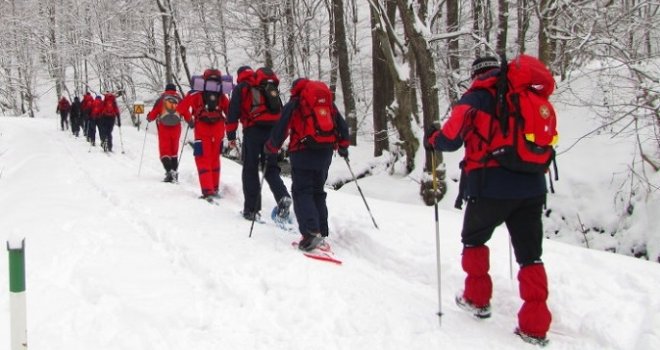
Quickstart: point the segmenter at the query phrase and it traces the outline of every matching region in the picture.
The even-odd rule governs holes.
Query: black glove
[[[191,120],[186,123],[188,123],[188,127],[191,129],[194,129],[194,122],[195,121]]]
[[[120,127],[121,127],[121,120],[119,116],[117,119],[117,126]]]
[[[338,148],[338,154],[343,158],[348,159],[349,153],[348,148],[346,147],[342,147]]]
[[[431,151],[434,149],[434,145],[430,143],[431,139],[431,138],[435,133],[440,131],[441,127],[439,123],[438,122],[434,122],[430,127],[426,128],[423,138],[423,145],[425,149]]]

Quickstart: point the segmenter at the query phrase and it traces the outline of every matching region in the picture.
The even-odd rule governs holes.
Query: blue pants
[[[294,210],[301,234],[306,236],[312,233],[321,233],[324,237],[328,237],[328,211],[326,203],[327,194],[324,190],[324,186],[328,175],[328,169],[312,169],[292,168],[292,195]]]
[[[244,213],[258,212],[261,208],[261,192],[259,174],[259,165],[265,162],[265,182],[267,182],[276,202],[285,196],[289,196],[288,192],[280,176],[281,169],[277,163],[277,155],[266,156],[263,150],[264,144],[270,136],[271,128],[251,127],[244,130],[244,135],[242,147],[242,158],[243,162],[242,177],[242,182],[244,198]]]

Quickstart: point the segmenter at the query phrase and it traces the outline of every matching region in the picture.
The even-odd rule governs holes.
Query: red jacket
[[[56,112],[67,112],[69,111],[71,106],[70,103],[67,98],[63,96],[59,101],[56,110]]]
[[[103,101],[101,97],[102,96],[97,96],[92,103],[92,109],[91,118],[93,119],[97,119],[101,118],[103,109]]]
[[[84,95],[81,106],[81,110],[89,115],[91,114],[93,107],[94,99],[91,94],[89,92]]]
[[[118,118],[120,115],[120,111],[117,105],[116,100],[116,96],[111,93],[105,93],[103,102],[102,106],[101,116],[105,117]]]

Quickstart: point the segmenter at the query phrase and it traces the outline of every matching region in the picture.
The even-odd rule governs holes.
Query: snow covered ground
[[[298,236],[280,230],[269,222],[255,225],[252,238],[248,238],[250,223],[239,216],[242,205],[240,165],[223,158],[221,179],[223,196],[217,207],[200,200],[196,171],[189,147],[183,151],[179,185],[163,183],[153,124],[148,133],[140,177],[138,171],[145,132],[125,125],[120,132],[115,128],[115,154],[107,155],[65,132],[58,131],[55,116],[43,113],[36,119],[0,117],[0,239],[26,241],[28,340],[30,349],[410,349],[531,349],[513,334],[520,301],[515,280],[510,279],[508,237],[501,227],[491,241],[491,271],[494,283],[493,318],[479,321],[457,309],[452,299],[461,289],[464,276],[460,266],[460,231],[462,212],[450,209],[455,191],[440,206],[441,304],[438,300],[438,291],[433,208],[424,206],[417,198],[418,186],[409,178],[400,179],[382,174],[359,182],[381,230],[375,229],[354,184],[348,184],[339,191],[328,190],[331,242],[343,265],[339,266],[307,259],[289,245]],[[660,349],[660,271],[659,264],[546,239],[543,250],[550,287],[549,305],[553,315],[549,349]],[[0,288],[0,334],[9,334],[9,288]],[[369,149],[352,151],[352,167],[359,170],[369,159]],[[335,158],[331,176],[343,176],[348,172],[341,158]],[[0,262],[0,280],[8,281],[6,252]],[[264,211],[274,207],[274,199],[264,190]],[[9,340],[1,336],[0,349],[8,349]],[[444,314],[440,325],[436,315],[441,305]]]

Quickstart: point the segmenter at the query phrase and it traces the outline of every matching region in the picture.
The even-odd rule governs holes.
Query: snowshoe
[[[520,337],[523,341],[533,345],[537,345],[541,347],[545,347],[549,342],[548,338],[543,337],[543,338],[530,335],[527,334],[523,332],[518,328],[514,329],[514,333]]]
[[[309,252],[317,248],[323,244],[324,242],[324,237],[319,234],[312,234],[310,235],[304,236],[302,240],[298,243],[298,249],[303,251],[305,252]]]
[[[462,297],[463,296],[458,295],[455,299],[457,306],[463,310],[469,312],[474,316],[481,319],[485,319],[491,317],[491,309],[489,304],[483,307],[477,307],[469,301]]]
[[[261,216],[259,212],[256,212],[242,211],[241,214],[243,217],[245,219],[249,221],[254,221],[261,222]]]
[[[271,218],[276,225],[281,229],[289,231],[293,229],[293,220],[290,216],[282,217],[278,215],[279,211],[278,207],[274,207],[272,211],[271,212]]]

